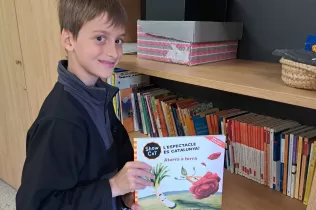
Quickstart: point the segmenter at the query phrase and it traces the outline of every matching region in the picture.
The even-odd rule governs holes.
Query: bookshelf
[[[135,55],[124,55],[118,65],[119,68],[123,68],[132,71],[156,77],[195,85],[204,87],[211,88],[253,97],[295,105],[307,108],[316,109],[316,91],[303,90],[289,87],[284,84],[281,79],[281,64],[243,60],[232,60],[214,63],[205,64],[191,67],[187,66],[140,59]]]
[[[160,62],[142,59],[138,59],[136,55],[124,55],[118,65],[121,68],[159,78],[215,89],[268,100],[289,104],[312,109],[316,109],[316,91],[303,90],[289,87],[284,84],[281,79],[281,64],[243,60],[239,59],[206,64],[191,67],[183,65]],[[224,187],[225,193],[223,196],[223,209],[245,210],[268,209],[272,210],[283,209],[287,209],[306,210],[306,206],[300,201],[291,198],[260,184],[239,175],[233,174],[229,171],[225,169],[224,178]],[[148,136],[138,132],[129,133],[131,141],[136,137],[143,137],[147,138]],[[307,210],[314,209],[310,203],[314,202],[310,200]],[[312,188],[311,199],[314,195]]]
[[[259,184],[253,181],[238,175],[233,174],[225,169],[224,173],[223,186],[224,195],[223,193],[223,204],[222,209],[225,210],[233,209],[234,210],[261,210],[265,209],[274,210],[289,209],[302,210],[306,210],[306,206],[301,202],[295,199],[291,199],[291,198],[280,193],[281,192],[274,191],[267,187]],[[131,132],[129,134],[131,142],[135,138],[148,138],[148,136],[143,134],[139,132]]]

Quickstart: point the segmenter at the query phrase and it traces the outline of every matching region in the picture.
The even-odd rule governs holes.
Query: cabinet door
[[[15,0],[22,52],[24,60],[24,68],[31,113],[31,119],[34,120],[38,114],[38,112],[45,98],[57,80],[57,64],[59,59],[65,58],[65,52],[62,47],[60,40],[60,32],[57,11],[57,0]]]
[[[25,76],[23,70],[23,62],[21,52],[14,2],[10,0],[0,0],[0,178],[2,179],[16,188],[20,185],[21,173],[25,157],[26,132],[30,123],[29,104],[26,91]]]

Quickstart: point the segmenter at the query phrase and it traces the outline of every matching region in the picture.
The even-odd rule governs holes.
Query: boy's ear
[[[63,29],[61,33],[61,40],[62,44],[67,51],[73,51],[74,47],[74,39],[72,34],[69,30]]]

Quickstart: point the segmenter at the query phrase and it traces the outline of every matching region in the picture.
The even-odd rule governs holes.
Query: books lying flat
[[[152,166],[152,172],[156,178],[151,180],[154,184],[154,187],[148,187],[142,190],[137,191],[135,198],[143,210],[186,209],[221,209],[222,201],[223,171],[224,169],[225,135],[208,135],[206,136],[193,136],[173,137],[151,138],[134,138],[134,157],[135,161],[142,161]]]

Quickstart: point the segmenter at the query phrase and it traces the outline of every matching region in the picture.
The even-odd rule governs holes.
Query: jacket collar
[[[105,104],[107,105],[113,98],[117,93],[119,89],[110,85],[106,83],[101,79],[99,78],[97,81],[95,86],[93,87],[86,86],[76,75],[67,70],[68,65],[68,61],[66,60],[61,60],[58,64],[58,81],[66,87],[71,89],[81,96],[81,98],[89,102],[91,102],[97,104]]]

